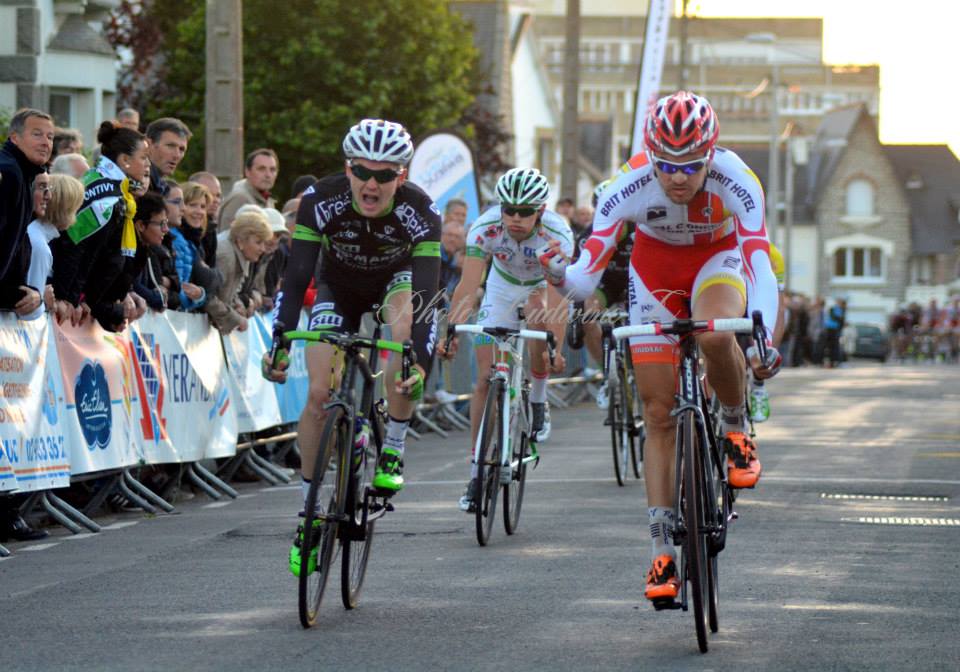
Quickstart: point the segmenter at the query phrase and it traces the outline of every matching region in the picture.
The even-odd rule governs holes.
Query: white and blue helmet
[[[344,138],[342,145],[345,156],[349,159],[361,158],[376,161],[394,163],[404,165],[408,164],[414,154],[414,146],[410,135],[402,125],[398,123],[379,119],[364,119],[352,127]]]
[[[550,190],[548,180],[541,172],[533,168],[515,168],[508,171],[499,178],[496,187],[496,193],[501,205],[521,205],[540,206],[548,201]]]

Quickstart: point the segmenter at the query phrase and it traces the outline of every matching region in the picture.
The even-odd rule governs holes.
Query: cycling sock
[[[406,433],[410,423],[409,419],[405,420],[399,420],[389,415],[386,430],[386,436],[384,440],[384,447],[389,448],[403,455],[404,451]]]
[[[547,397],[546,394],[548,376],[549,374],[545,371],[542,375],[535,372],[531,371],[533,378],[531,385],[531,390],[530,399],[531,403],[544,403]]]
[[[306,508],[306,503],[307,501],[309,488],[311,484],[311,480],[304,477],[302,477],[301,487],[302,489],[302,495],[304,503],[304,508]]]
[[[476,462],[471,458],[471,467],[470,476],[471,480],[478,477],[478,466]]]
[[[724,434],[732,432],[744,432],[744,405],[741,403],[735,406],[728,406],[721,403],[721,429]]]
[[[675,513],[672,508],[664,507],[648,507],[650,533],[652,544],[652,562],[661,555],[667,554],[676,559],[675,550],[673,544],[673,527],[675,519]]]

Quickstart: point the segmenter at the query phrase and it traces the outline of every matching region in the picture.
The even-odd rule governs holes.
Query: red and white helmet
[[[685,91],[680,91],[660,99],[648,116],[645,123],[644,136],[647,147],[654,152],[674,156],[684,155],[702,148],[711,149],[715,146],[719,132],[719,121],[707,98]]]

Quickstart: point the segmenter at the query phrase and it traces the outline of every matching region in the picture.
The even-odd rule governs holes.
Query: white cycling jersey
[[[538,259],[537,250],[553,240],[558,240],[563,253],[571,257],[574,249],[573,234],[565,218],[549,210],[545,210],[539,222],[529,237],[522,241],[515,241],[503,227],[500,206],[496,205],[483,212],[470,227],[467,236],[466,256],[482,258],[492,256],[491,277],[498,276],[512,284],[526,286],[538,285],[544,281],[543,269]]]
[[[606,264],[616,248],[625,221],[636,222],[637,236],[645,235],[669,246],[707,246],[735,234],[743,263],[743,274],[746,281],[748,314],[759,308],[769,334],[776,323],[778,308],[778,286],[771,265],[765,222],[765,204],[763,191],[755,174],[734,152],[717,147],[703,186],[689,204],[679,205],[670,201],[656,177],[653,164],[645,151],[631,158],[611,184],[601,193],[594,218],[592,236],[584,243],[579,260],[567,269],[563,288],[579,300],[589,296],[599,283]],[[635,253],[630,263],[641,278],[645,269],[658,267],[659,258],[641,258]]]

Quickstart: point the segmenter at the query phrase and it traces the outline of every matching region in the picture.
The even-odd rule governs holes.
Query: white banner
[[[233,389],[239,430],[241,433],[259,431],[282,423],[274,384],[264,379],[261,373],[261,358],[270,348],[260,334],[272,328],[264,325],[259,326],[255,323],[263,317],[256,315],[248,320],[248,328],[242,332],[235,330],[223,338],[223,348],[231,374],[230,379]]]
[[[237,425],[235,406],[232,402],[226,366],[219,340],[203,315],[167,311],[164,315],[149,312],[129,329],[131,347],[130,356],[137,391],[136,435],[146,463],[189,462],[207,458],[235,455]]]
[[[131,367],[128,356],[129,342],[125,335],[106,332],[95,322],[76,328],[67,323],[58,326],[54,320],[48,320],[56,345],[64,391],[64,422],[78,424],[81,436],[70,444],[71,473],[76,474],[115,469],[142,463],[133,431],[133,412],[136,401]]]
[[[432,199],[441,213],[449,200],[456,198],[467,202],[467,222],[473,222],[480,215],[480,207],[476,173],[472,151],[465,141],[456,134],[444,131],[431,134],[419,141],[409,167],[409,179],[424,190]]]
[[[76,445],[80,434],[78,425],[70,426],[61,409],[64,392],[54,345],[51,340],[46,318],[20,322],[13,313],[0,313],[0,491],[9,490],[31,491],[69,486],[70,466],[69,448]]]
[[[658,99],[665,56],[672,2],[668,0],[650,0],[648,10],[641,71],[634,113],[633,135],[631,146],[631,157],[644,150],[643,127],[646,116]]]

